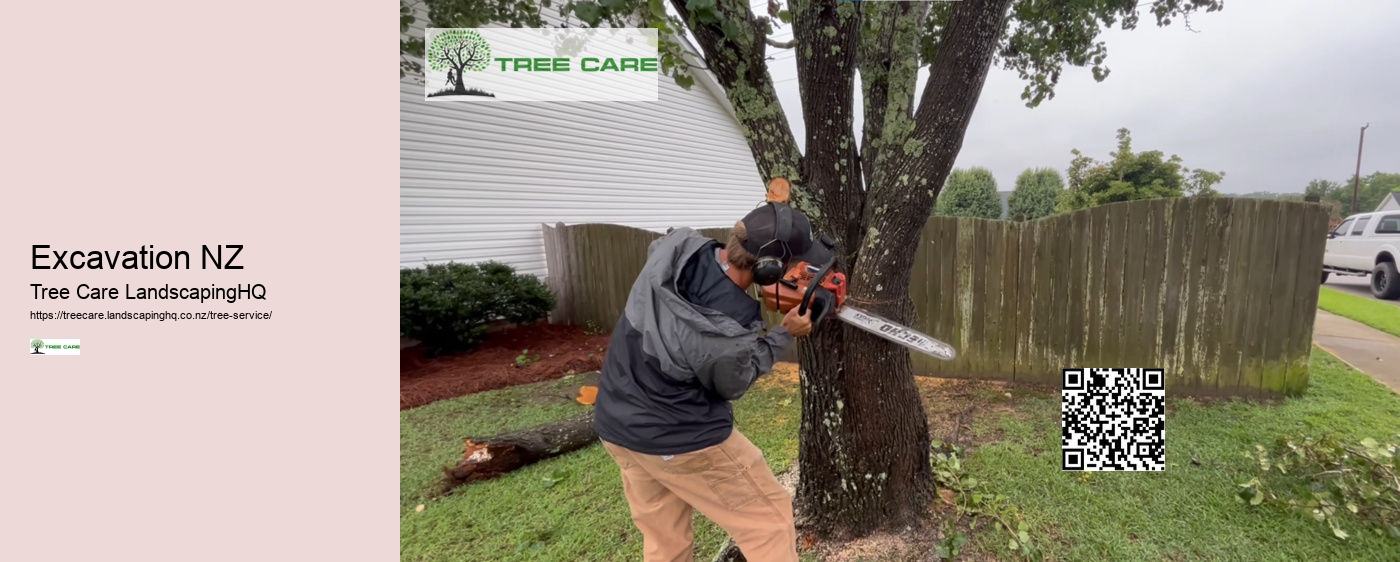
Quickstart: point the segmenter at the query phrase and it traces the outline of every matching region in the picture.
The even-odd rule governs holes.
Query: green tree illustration
[[[477,31],[468,29],[451,29],[438,34],[434,37],[427,51],[427,61],[431,69],[437,71],[447,70],[453,93],[462,94],[469,94],[463,81],[463,72],[467,70],[475,72],[485,70],[491,59],[491,47]]]
[[[44,354],[40,350],[44,343],[41,339],[34,339],[29,343],[34,350],[32,354]]]

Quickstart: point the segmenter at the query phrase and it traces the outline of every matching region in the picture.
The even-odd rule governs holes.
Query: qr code
[[[1079,368],[1063,370],[1062,403],[1062,469],[1077,471],[1162,471],[1165,467],[1165,442],[1164,438],[1165,400],[1163,369],[1125,368]]]

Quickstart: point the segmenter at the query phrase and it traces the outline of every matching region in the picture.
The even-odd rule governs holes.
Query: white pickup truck
[[[1400,272],[1397,268],[1396,259],[1400,254],[1400,211],[1384,211],[1359,214],[1348,217],[1328,235],[1323,262],[1322,282],[1326,282],[1329,274],[1363,276],[1369,276],[1372,293],[1378,298],[1395,299],[1400,296]]]

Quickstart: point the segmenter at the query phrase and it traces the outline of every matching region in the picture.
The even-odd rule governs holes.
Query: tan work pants
[[[791,496],[779,483],[770,470],[760,450],[736,429],[722,444],[689,453],[665,457],[638,453],[605,441],[603,445],[619,466],[634,523],[643,536],[645,562],[691,562],[693,558],[692,506],[727,531],[749,562],[796,562],[798,558]]]

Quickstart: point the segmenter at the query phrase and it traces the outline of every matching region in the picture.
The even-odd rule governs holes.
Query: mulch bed
[[[606,334],[590,335],[584,328],[541,323],[507,328],[493,334],[479,347],[471,351],[435,358],[425,358],[420,346],[401,351],[401,410],[421,406],[435,401],[523,384],[552,380],[566,376],[600,369],[610,336]],[[518,366],[516,360],[527,348],[531,357],[538,356],[538,360]]]

